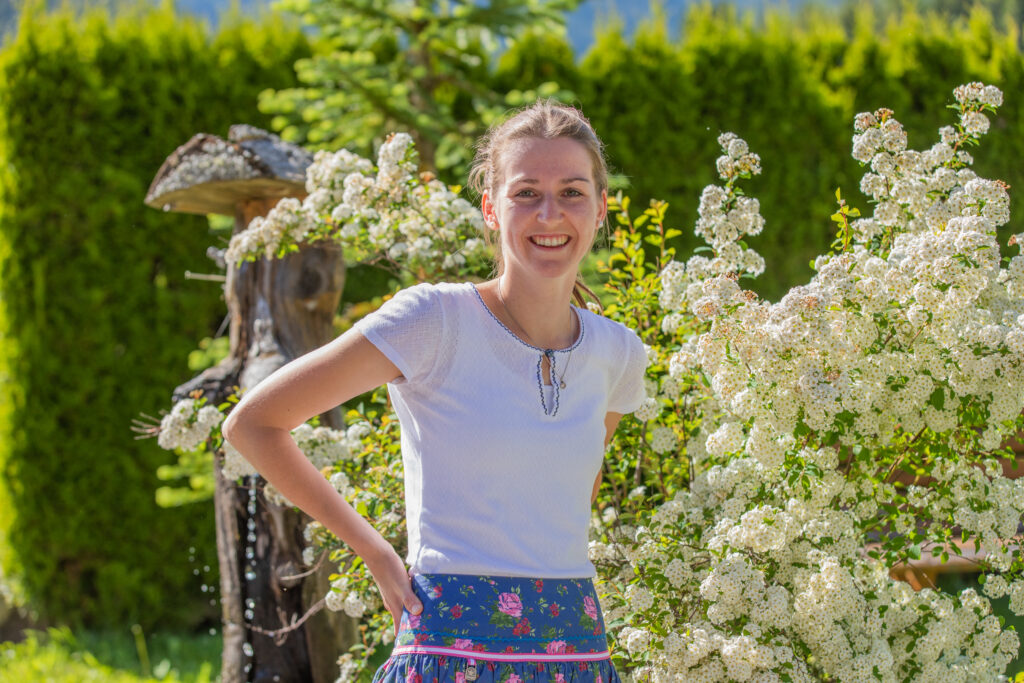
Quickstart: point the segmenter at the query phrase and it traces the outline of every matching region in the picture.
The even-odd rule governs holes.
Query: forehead
[[[593,181],[593,163],[586,147],[581,143],[570,138],[543,139],[539,138],[527,138],[511,141],[502,152],[499,162],[499,172],[505,182],[514,182],[525,179],[540,180],[563,180],[571,178],[583,178]]]

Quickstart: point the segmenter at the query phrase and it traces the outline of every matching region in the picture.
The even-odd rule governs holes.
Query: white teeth
[[[555,247],[563,245],[568,241],[568,237],[563,235],[564,236],[552,237],[546,237],[536,236],[531,238],[533,242],[541,246],[550,247]]]

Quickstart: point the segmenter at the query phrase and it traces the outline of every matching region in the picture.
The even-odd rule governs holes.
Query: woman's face
[[[593,165],[586,146],[570,138],[543,139],[527,138],[511,142],[499,156],[499,182],[493,189],[493,197],[488,191],[483,194],[482,209],[489,228],[500,230],[505,272],[518,272],[532,276],[575,279],[579,265],[592,246],[596,233],[606,214],[607,192],[597,188],[593,175]]]

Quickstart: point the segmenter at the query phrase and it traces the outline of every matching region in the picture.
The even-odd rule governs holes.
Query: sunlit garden
[[[226,10],[212,26],[167,3],[100,10],[26,2],[0,53],[0,681],[369,681],[395,645],[393,622],[364,560],[260,476],[223,435],[224,422],[246,392],[284,364],[338,337],[401,290],[422,283],[485,281],[495,256],[469,173],[476,139],[511,110],[544,98],[580,107],[604,142],[611,177],[607,219],[581,274],[600,299],[588,308],[637,332],[646,349],[645,400],[620,423],[606,450],[589,527],[589,554],[615,669],[630,683],[702,681],[998,681],[1024,677],[1018,626],[1024,625],[1024,486],[1018,463],[1024,418],[1024,224],[1014,196],[1024,180],[1022,9],[1011,3],[743,6],[692,3],[677,16],[657,2],[637,24],[603,8],[586,45],[573,42],[566,27],[581,3],[571,0],[376,3],[359,0],[279,0],[263,11]],[[304,423],[291,436],[327,481],[404,557],[408,542],[401,433],[394,406],[382,387]]]

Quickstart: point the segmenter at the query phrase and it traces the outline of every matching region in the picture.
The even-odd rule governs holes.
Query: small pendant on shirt
[[[566,384],[564,380],[560,380],[559,386],[561,390],[566,388]]]
[[[470,682],[475,681],[478,677],[478,673],[475,664],[467,666],[465,673],[465,679]]]

